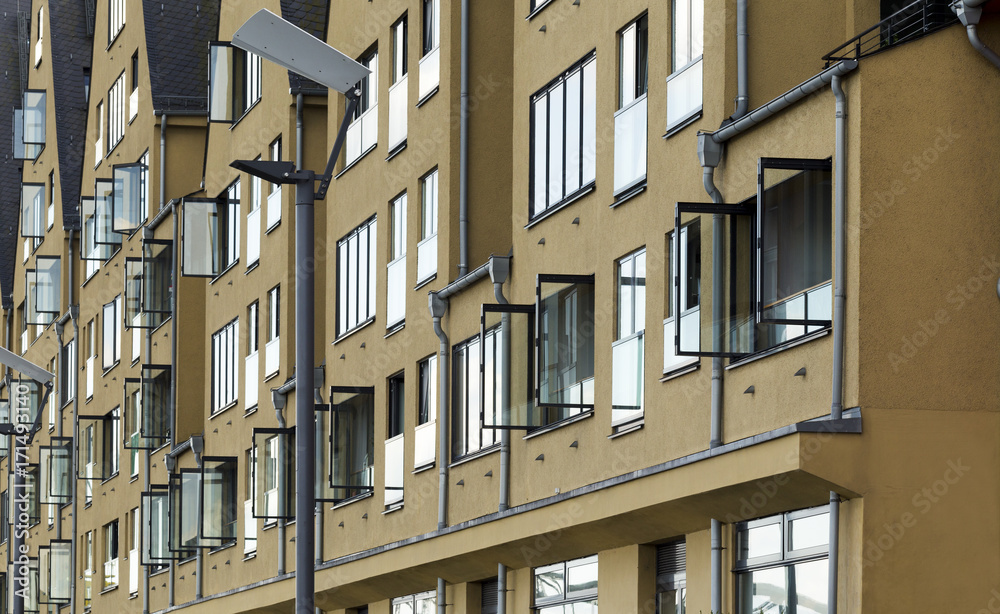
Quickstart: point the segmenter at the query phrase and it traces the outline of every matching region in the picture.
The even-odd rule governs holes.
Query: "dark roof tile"
[[[3,309],[11,309],[13,305],[12,296],[18,229],[21,172],[22,162],[13,158],[13,153],[8,146],[9,141],[0,140],[4,151],[0,161],[0,291]],[[20,78],[18,48],[17,0],[0,0],[0,84],[0,135],[12,134],[12,116],[10,109],[20,106]]]
[[[218,37],[219,0],[172,0],[166,3],[159,0],[143,0],[148,60],[153,106],[156,111],[171,111],[184,110],[207,111],[208,74],[208,43]]]

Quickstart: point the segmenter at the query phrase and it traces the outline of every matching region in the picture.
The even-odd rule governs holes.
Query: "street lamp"
[[[236,31],[232,40],[234,46],[267,59],[287,69],[344,94],[348,103],[324,174],[318,177],[313,170],[296,169],[291,161],[236,160],[230,166],[272,183],[295,185],[296,287],[295,291],[296,391],[296,593],[295,610],[297,614],[312,614],[314,610],[315,575],[306,571],[314,569],[314,525],[311,518],[315,507],[315,463],[313,374],[315,317],[314,306],[314,200],[324,200],[351,119],[358,105],[357,84],[370,73],[368,69],[306,32],[263,8]],[[314,182],[321,182],[317,190]]]

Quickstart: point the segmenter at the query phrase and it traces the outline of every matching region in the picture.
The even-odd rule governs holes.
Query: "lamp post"
[[[295,265],[296,421],[296,512],[296,589],[295,612],[299,614],[314,614],[314,525],[312,521],[315,505],[315,427],[312,391],[314,384],[313,364],[314,360],[315,303],[314,202],[325,198],[348,126],[358,104],[356,84],[369,74],[369,70],[313,36],[263,8],[250,18],[233,36],[233,45],[248,52],[253,53],[344,94],[348,103],[324,174],[318,177],[313,170],[297,170],[292,162],[282,161],[237,160],[231,166],[272,183],[295,184],[296,261]]]

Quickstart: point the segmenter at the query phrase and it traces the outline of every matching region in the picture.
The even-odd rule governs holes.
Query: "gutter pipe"
[[[957,0],[950,6],[966,29],[970,44],[981,54],[996,67],[1000,69],[1000,56],[994,51],[983,43],[978,34],[977,28],[982,14],[980,6],[988,0]]]
[[[468,245],[468,142],[469,88],[469,17],[470,9],[469,0],[461,0],[460,102],[459,188],[459,253],[458,274],[459,278],[465,276],[468,271],[469,254]]]
[[[509,510],[510,466],[510,430],[501,428],[500,463],[500,482],[499,511],[503,512]],[[503,293],[503,285],[509,274],[509,257],[492,257],[489,262],[491,280],[494,286],[494,295],[499,304],[506,305],[510,303]],[[505,313],[502,317],[502,348],[501,363],[505,373],[510,373],[510,315]],[[498,614],[506,614],[507,569],[503,563],[498,563],[498,573],[497,594]],[[505,422],[509,422],[510,386],[504,386],[501,391],[501,410],[505,415]]]

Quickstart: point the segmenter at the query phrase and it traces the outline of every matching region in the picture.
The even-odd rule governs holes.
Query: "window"
[[[378,53],[376,49],[359,58],[358,62],[372,72],[357,84],[357,88],[361,92],[352,122],[348,128],[346,139],[345,156],[345,167],[350,165],[374,148],[377,143],[378,121]]]
[[[239,329],[239,319],[235,318],[212,336],[212,368],[211,409],[213,414],[228,407],[236,402],[237,398],[238,371],[237,360]]]
[[[678,355],[739,357],[772,348],[829,326],[832,313],[832,181],[830,160],[762,158],[759,163],[757,196],[737,205],[678,203],[674,227],[683,228],[697,221],[703,233],[712,228],[724,232],[727,253],[723,262],[716,266],[724,293],[721,298],[722,332],[709,349],[694,350],[697,337],[712,339],[712,323],[703,309],[696,324],[675,322],[675,347]],[[680,293],[681,275],[675,278],[674,311],[680,313],[681,301],[690,296],[690,288]],[[681,244],[677,241],[673,247],[675,260],[681,262]],[[702,218],[717,215],[721,218],[715,227],[715,220]]]
[[[137,595],[139,586],[139,553],[141,530],[141,523],[138,506],[130,510],[128,517],[128,549],[129,571],[129,590],[130,596]]]
[[[492,446],[500,440],[496,430],[482,427],[479,360],[481,343],[479,335],[455,346],[453,350],[453,360],[454,374],[452,384],[453,423],[452,428],[452,458],[458,458]],[[484,365],[486,382],[489,382],[487,395],[491,400],[496,398],[493,390],[501,375],[501,362],[494,357],[502,353],[495,350],[502,338],[497,327],[492,327],[486,334],[488,358]]]
[[[267,200],[266,223],[266,228],[268,232],[280,223],[281,215],[281,184],[269,183]],[[280,136],[269,145],[270,161],[281,161],[281,138]]]
[[[440,81],[440,0],[422,0],[422,21],[421,25],[422,49],[421,59],[419,64],[418,95],[419,100],[424,101],[436,92]]]
[[[247,348],[247,355],[255,354],[258,350],[258,344],[259,316],[258,312],[259,308],[259,302],[255,301],[248,308],[248,325]]]
[[[686,614],[686,542],[681,540],[657,546],[656,551],[656,614]]]
[[[131,91],[136,91],[139,86],[139,61],[138,50],[132,55],[131,62],[131,69],[130,73],[131,77]]]
[[[109,0],[109,6],[108,29],[108,44],[110,45],[124,27],[126,15],[126,0]]]
[[[46,108],[45,104],[46,94],[45,90],[28,90],[23,93],[21,107],[13,109],[13,153],[15,159],[24,160],[33,160],[37,158],[45,144]]]
[[[61,284],[61,259],[57,256],[37,256],[35,260],[35,269],[28,272],[34,274],[26,285],[27,291],[33,293],[28,298],[29,316],[35,324],[46,325],[58,318],[61,312],[60,288]]]
[[[202,462],[200,499],[203,507],[199,515],[199,536],[211,546],[219,547],[235,542],[237,525],[237,459],[233,457],[204,457]]]
[[[620,259],[617,266],[617,340],[612,346],[612,425],[617,426],[643,417],[644,379],[644,343],[646,284],[646,250],[641,249]]]
[[[10,532],[9,503],[8,490],[4,490],[0,495],[0,543],[5,543],[8,541]]]
[[[668,278],[665,286],[667,290],[666,315],[664,322],[664,374],[672,373],[691,366],[696,360],[687,355],[679,355],[675,341],[678,337],[677,330],[685,327],[684,339],[691,345],[683,347],[683,351],[697,351],[700,347],[699,331],[701,284],[701,241],[700,220],[695,220],[677,231],[671,231],[667,236],[667,270]],[[674,250],[678,235],[680,243],[679,250]]]
[[[78,364],[77,363],[77,349],[76,338],[69,340],[61,349],[63,368],[60,373],[59,385],[60,397],[60,405],[64,406],[76,397],[77,379]]]
[[[270,159],[272,161],[281,161],[282,157],[282,146],[281,137],[279,136],[269,145]],[[281,190],[281,184],[269,183],[269,193],[273,193]]]
[[[89,609],[92,604],[92,578],[94,574],[94,531],[87,531],[82,540],[83,544],[81,551],[82,557],[81,566],[83,569],[84,593],[84,608]]]
[[[407,49],[408,37],[406,15],[392,26],[391,31],[393,49],[392,54],[392,84],[389,89],[389,122],[388,141],[390,156],[396,151],[401,150],[406,140],[407,129],[408,85],[407,72],[408,68]]]
[[[213,122],[232,123],[239,119],[259,101],[261,96],[261,57],[237,48],[226,42],[212,42],[209,46],[209,120]]]
[[[702,107],[702,81],[703,75],[702,64],[703,42],[703,0],[673,0],[673,11],[671,43],[671,74],[667,78],[667,134],[682,127],[700,115]]]
[[[619,32],[619,110],[615,115],[615,158],[614,189],[615,195],[621,195],[645,182],[646,175],[647,121],[647,108],[646,95],[648,88],[648,17],[645,15]]]
[[[21,237],[40,239],[44,237],[45,231],[44,221],[45,211],[45,184],[22,183],[21,188]]]
[[[102,366],[105,371],[117,365],[120,360],[121,352],[121,333],[120,326],[122,319],[122,296],[120,295],[111,302],[104,305],[102,313]]]
[[[255,499],[256,465],[256,446],[247,450],[244,455],[246,468],[244,490],[245,494],[244,509],[244,555],[250,555],[256,552],[257,546],[257,522],[253,514],[253,503]]]
[[[436,611],[436,591],[428,591],[426,592],[394,598],[391,602],[391,614],[429,614]]]
[[[548,4],[552,0],[530,0],[530,12],[534,13],[533,12],[543,7]]]
[[[595,153],[596,147],[596,54],[590,54],[531,97],[531,134],[529,206],[531,218],[572,199],[592,187],[596,177]]]
[[[537,331],[539,351],[538,378],[538,404],[542,412],[542,425],[550,424],[593,409],[594,395],[594,276],[568,276],[539,274],[537,290]]]
[[[112,186],[110,215],[111,221],[111,231],[117,233],[130,234],[139,228],[145,219],[148,196],[147,174],[148,170],[144,162],[140,161],[136,163],[114,165],[112,170],[113,182]],[[143,157],[148,163],[148,152]]]
[[[432,355],[418,364],[418,402],[417,425],[415,429],[415,467],[419,468],[433,463],[436,457],[435,423],[438,398],[437,355]]]
[[[735,567],[737,614],[750,614],[763,611],[804,612],[826,612],[828,594],[829,508],[824,506],[736,524],[736,563]]]
[[[126,102],[125,75],[124,70],[119,76],[109,91],[107,99],[108,103],[108,152],[114,149],[117,144],[122,140],[127,119],[125,107]]]
[[[254,471],[257,482],[254,491],[255,496],[253,514],[257,518],[262,518],[272,521],[279,519],[291,519],[295,515],[294,484],[295,466],[294,462],[295,450],[295,441],[294,428],[254,428],[253,433],[253,441],[257,465]]]
[[[119,581],[119,572],[118,565],[119,561],[118,524],[118,519],[104,525],[102,532],[104,548],[103,567],[104,565],[103,582],[103,590],[118,585]]]
[[[375,281],[376,217],[374,216],[337,242],[338,261],[337,278],[338,295],[337,337],[339,337],[373,320],[375,316]]]
[[[50,229],[54,226],[55,214],[56,191],[54,171],[50,171],[48,182],[48,190],[49,194],[46,219],[46,228]]]
[[[227,189],[223,196],[224,202],[220,204],[221,219],[220,229],[224,229],[222,252],[222,262],[223,270],[233,265],[238,261],[240,250],[240,219],[239,214],[240,210],[241,188],[240,180],[236,179]]]
[[[406,220],[407,194],[403,193],[390,203],[390,221],[389,262],[387,266],[386,321],[386,328],[392,328],[401,324],[405,318],[406,288]]]
[[[265,354],[265,378],[269,378],[280,370],[280,287],[277,286],[268,291],[267,301],[267,322]]]
[[[236,179],[217,199],[187,198],[183,200],[181,269],[184,276],[216,277],[238,262],[240,247],[240,201],[241,195],[240,180]]]
[[[34,66],[38,67],[42,59],[44,34],[44,6],[40,6],[38,11],[37,18],[37,38],[34,51]]]
[[[403,433],[405,416],[404,373],[400,373],[389,378],[388,383],[387,438],[385,442],[385,493],[384,502],[386,506],[394,505],[403,499],[404,443]]]
[[[421,180],[421,232],[417,255],[417,283],[420,284],[436,275],[437,267],[438,193],[438,171],[434,170]]]
[[[169,548],[170,525],[168,515],[169,504],[168,497],[168,487],[160,485],[151,485],[149,490],[141,493],[141,547],[139,557],[141,565],[152,567],[151,573],[173,558]]]
[[[260,252],[260,243],[262,191],[263,180],[256,176],[250,176],[246,225],[247,229],[247,244],[246,248],[247,256],[247,269],[253,268],[259,262]],[[254,161],[260,161],[262,157],[258,156]]]
[[[598,556],[595,555],[533,569],[533,614],[597,614],[598,568]]]
[[[333,500],[341,501],[372,492],[374,484],[374,419],[375,413],[374,388],[338,387],[331,387],[331,424],[329,477]]]

